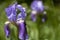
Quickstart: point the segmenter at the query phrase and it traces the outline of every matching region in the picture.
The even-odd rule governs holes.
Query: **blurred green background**
[[[11,35],[10,38],[6,38],[4,30],[4,25],[5,21],[7,21],[8,20],[6,16],[5,9],[6,8],[11,4],[12,4],[17,1],[18,3],[22,5],[22,6],[27,8],[27,11],[26,11],[28,15],[26,18],[27,28],[27,29],[29,36],[29,40],[60,40],[60,0],[42,0],[45,7],[45,11],[47,12],[47,16],[48,18],[46,22],[44,23],[41,22],[40,19],[41,21],[40,17],[36,18],[39,19],[35,22],[32,22],[30,19],[30,11],[31,13],[30,5],[32,1],[33,0],[0,0],[0,40],[17,40],[17,29],[14,25],[10,24],[11,31]]]

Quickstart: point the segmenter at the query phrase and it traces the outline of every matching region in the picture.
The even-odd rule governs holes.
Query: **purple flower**
[[[7,21],[4,26],[4,30],[7,38],[8,36],[9,38],[10,33],[9,24],[9,22]]]
[[[26,24],[24,20],[25,20],[26,14],[20,13],[19,13],[17,17],[17,23],[19,30],[19,39],[24,40],[28,39],[27,29],[26,28]]]
[[[36,20],[36,13],[37,13],[34,9],[31,13],[31,18],[34,23]]]
[[[20,15],[17,15],[17,11],[15,10],[17,10],[21,11],[21,15],[22,19],[24,19],[26,15],[26,9],[20,5],[19,6],[16,2],[15,4],[11,5],[7,8],[5,9],[7,17],[9,20],[9,21],[14,22],[18,19],[16,17]]]
[[[16,11],[16,7],[17,3],[16,3],[12,5],[11,5],[7,8],[5,9],[7,18],[10,19],[8,20],[12,22],[16,21],[16,15],[17,15]]]
[[[20,5],[17,5],[17,9],[21,11],[18,15],[17,18],[18,20],[20,18],[25,19],[26,15],[26,9]]]
[[[25,40],[25,39],[28,39],[27,29],[26,29],[26,25],[25,25],[25,18],[26,18],[26,9],[20,5],[16,3],[15,4],[9,6],[8,8],[5,9],[7,17],[9,19],[10,22],[14,22],[16,25],[18,25],[19,30],[18,31],[19,32],[19,39]],[[7,36],[7,32],[9,31],[7,30],[7,27],[8,27],[8,23],[5,28],[6,29],[5,31]],[[17,12],[18,10],[21,11],[18,15]],[[8,31],[6,32],[6,30]]]
[[[36,14],[39,13],[43,12],[44,11],[44,7],[42,1],[40,0],[34,0],[31,4],[32,14],[31,12],[31,17],[32,21],[34,21],[35,23],[36,19]]]
[[[31,5],[31,9],[34,10],[38,11],[36,12],[41,12],[45,9],[44,8],[42,1],[39,1],[35,0],[37,1],[33,1]]]
[[[26,17],[26,13],[19,13],[17,17],[17,20],[20,20],[21,17],[24,21]]]
[[[17,21],[17,23],[19,27],[18,26],[19,30],[19,39],[24,40],[28,39],[28,36],[26,26],[26,22],[25,24],[24,20],[20,19],[21,20]]]
[[[18,9],[22,12],[26,12],[26,9],[20,5],[17,5],[17,9]]]

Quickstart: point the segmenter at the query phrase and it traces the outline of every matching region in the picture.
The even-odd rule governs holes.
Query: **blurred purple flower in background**
[[[38,0],[34,1],[31,3],[31,9],[33,10],[37,10],[35,11],[40,12],[44,11],[44,7],[42,1],[36,1]]]
[[[19,39],[24,40],[26,40],[26,37],[28,40],[28,36],[26,27],[25,23],[26,25],[25,21],[26,13],[26,9],[20,5],[16,3],[12,5],[5,9],[8,20],[9,18],[10,24],[12,22],[16,23],[17,26],[18,24],[19,32]],[[5,26],[5,31],[6,35],[8,35],[7,32],[9,31],[6,32],[8,25],[8,23],[6,27]],[[17,13],[18,9],[20,11],[21,11],[18,15]],[[5,23],[5,25],[6,25],[6,24]]]
[[[31,4],[32,14],[31,12],[31,17],[32,21],[34,21],[35,23],[36,19],[36,14],[38,13],[42,13],[44,10],[44,6],[42,2],[43,1],[38,0],[34,0]]]
[[[31,18],[34,23],[36,20],[36,13],[37,13],[34,9],[31,13]]]

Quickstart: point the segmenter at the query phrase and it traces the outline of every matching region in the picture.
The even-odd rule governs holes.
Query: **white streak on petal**
[[[17,7],[23,7],[21,5],[17,5]]]
[[[33,9],[32,14],[36,14],[38,12],[34,10]]]
[[[11,15],[7,17],[9,18],[13,17],[13,13],[11,13]]]
[[[25,21],[24,20],[23,21],[21,17],[20,19],[17,19],[17,23],[21,23]]]
[[[24,13],[26,10],[27,9],[23,7]]]
[[[42,1],[38,1],[38,7],[41,7],[42,5]]]
[[[6,35],[9,35],[9,31],[6,30]]]

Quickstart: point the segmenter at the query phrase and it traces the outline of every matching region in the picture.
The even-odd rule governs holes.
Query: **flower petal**
[[[26,28],[26,23],[25,25],[24,20],[20,20],[18,23],[19,29],[19,39],[24,40],[28,39],[27,29]]]
[[[17,21],[19,18],[19,21],[21,17],[23,20],[26,18],[26,13],[19,13],[17,17]]]
[[[7,38],[8,36],[9,38],[10,33],[9,24],[9,22],[6,22],[4,26],[4,30]]]
[[[36,20],[36,15],[38,13],[34,10],[32,10],[31,14],[31,18],[34,23]]]
[[[10,21],[16,21],[16,14],[17,16],[16,11],[16,7],[17,3],[16,3],[12,5],[11,5],[7,8],[5,9],[7,17]]]
[[[39,11],[37,12],[41,12],[45,9],[44,8],[42,1],[33,1],[31,5],[31,9],[34,10]]]
[[[17,10],[18,8],[21,12],[25,12],[27,10],[25,8],[18,4],[17,6]]]

